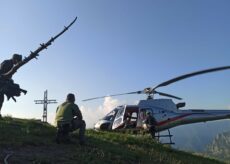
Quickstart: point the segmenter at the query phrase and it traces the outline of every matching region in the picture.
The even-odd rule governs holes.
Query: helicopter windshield
[[[110,112],[104,117],[103,116],[102,120],[112,121],[118,110],[116,107],[115,109],[114,109]]]
[[[117,118],[118,118],[122,116],[123,116],[124,112],[124,107],[119,107],[121,108],[117,109],[118,111],[116,117]]]

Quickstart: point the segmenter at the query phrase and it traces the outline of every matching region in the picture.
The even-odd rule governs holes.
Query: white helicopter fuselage
[[[195,109],[186,109],[182,110],[177,108],[176,104],[170,99],[157,99],[153,100],[144,100],[140,101],[138,105],[141,109],[148,108],[152,109],[152,114],[154,118],[155,118],[157,122],[156,129],[157,131],[161,131],[177,126],[187,124],[217,120],[230,118],[230,110],[219,110],[221,109],[215,110]],[[138,122],[137,126],[143,126],[143,123],[139,122]]]
[[[130,105],[120,106],[111,111],[107,116],[102,119],[95,125],[95,129],[105,130],[110,129],[114,130],[116,129],[129,128],[133,128],[142,129],[146,128],[145,122],[146,118],[146,112],[150,112],[157,122],[156,127],[157,132],[163,131],[167,129],[181,125],[202,122],[217,120],[230,118],[230,110],[215,110],[193,109],[183,109],[185,110],[178,109],[177,105],[170,99],[149,99],[147,100],[142,100],[136,105]],[[127,126],[127,114],[131,115],[131,119],[129,122],[131,126]]]

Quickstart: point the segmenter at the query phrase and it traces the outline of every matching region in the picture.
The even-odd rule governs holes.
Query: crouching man
[[[70,141],[69,134],[69,133],[79,129],[79,134],[80,144],[83,145],[85,144],[85,130],[86,124],[82,117],[82,114],[80,110],[79,109],[78,105],[75,104],[75,98],[74,94],[70,93],[67,96],[66,101],[60,105],[58,107],[56,112],[55,123],[55,124],[57,127],[56,141],[58,144],[63,141],[65,143]]]

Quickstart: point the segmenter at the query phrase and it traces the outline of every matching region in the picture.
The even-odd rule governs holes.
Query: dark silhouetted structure
[[[14,83],[12,79],[11,81],[12,76],[16,73],[19,68],[27,63],[31,60],[33,59],[37,59],[38,56],[41,51],[48,48],[53,42],[70,28],[74,23],[77,19],[77,17],[75,17],[75,18],[69,25],[64,27],[64,29],[55,36],[50,39],[45,43],[40,44],[40,45],[35,51],[31,51],[29,55],[22,60],[22,55],[16,54],[13,55],[12,59],[6,60],[1,63],[0,72],[0,111],[1,113],[1,108],[4,101],[4,95],[6,95],[9,101],[10,97],[11,98],[15,101],[17,100],[13,97],[16,96],[20,96],[20,94],[22,91],[25,95],[27,92],[28,91],[21,89],[19,85]],[[0,116],[1,118],[1,114],[0,112]]]
[[[43,104],[43,112],[42,119],[43,117],[43,122],[47,122],[47,108],[48,104],[55,103],[57,103],[57,101],[53,99],[49,100],[48,99],[48,92],[47,89],[44,93],[44,99],[42,100],[34,100],[35,104]]]

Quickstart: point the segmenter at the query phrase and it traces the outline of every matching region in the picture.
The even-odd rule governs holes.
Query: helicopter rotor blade
[[[81,100],[84,101],[88,101],[96,99],[100,99],[108,97],[118,96],[130,94],[149,94],[147,95],[156,94],[160,94],[158,95],[174,98],[179,100],[183,99],[182,98],[172,95],[161,92],[155,91],[155,89],[164,86],[166,86],[173,83],[178,81],[181,80],[194,76],[207,73],[218,71],[227,70],[225,69],[230,69],[230,66],[221,66],[223,67],[219,67],[208,69],[203,70],[194,72],[187,74],[179,76],[175,78],[171,79],[159,84],[156,86],[152,88],[153,87],[148,87],[143,90],[132,92],[117,94],[110,95],[97,97]]]
[[[129,92],[125,93],[115,94],[104,96],[97,97],[81,100],[84,101],[88,101],[96,99],[100,99],[108,97],[121,96],[121,95],[134,94],[141,94],[145,92],[142,91],[137,91],[133,92]]]
[[[155,91],[153,92],[160,95],[160,96],[164,96],[176,99],[181,100],[182,100],[182,98],[169,94],[161,92]]]
[[[164,82],[152,88],[152,92],[157,88],[164,86],[166,86],[173,83],[183,79],[198,75],[212,72],[219,71],[227,69],[230,69],[230,66],[222,66],[224,67],[219,67],[203,70],[194,72],[180,76],[177,77]]]

